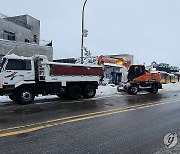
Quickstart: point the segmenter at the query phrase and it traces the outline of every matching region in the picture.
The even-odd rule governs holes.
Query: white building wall
[[[53,59],[53,48],[50,46],[41,46],[37,44],[33,43],[35,44],[21,42],[17,42],[13,41],[5,40],[0,39],[0,55],[5,55],[13,48],[12,52],[10,52],[16,54],[20,56],[24,56],[27,57],[32,56],[36,54],[46,55],[47,56],[49,61],[52,61]]]
[[[21,15],[23,16],[9,17],[5,18],[7,19],[1,18],[0,19],[0,55],[4,55],[7,54],[15,45],[15,47],[12,52],[13,53],[22,56],[31,56],[35,54],[38,54],[45,55],[48,57],[49,61],[52,61],[53,59],[53,47],[49,46],[44,46],[46,45],[41,46],[39,45],[40,33],[40,21],[28,15]],[[3,37],[3,32],[5,31],[10,32],[15,34],[15,41],[9,40],[4,40]],[[37,37],[37,40],[38,41],[34,42],[34,35],[38,36]],[[29,43],[27,43],[26,44],[25,39],[29,39]]]
[[[20,42],[25,42],[25,39],[28,38],[29,38],[30,42],[32,43],[34,39],[34,35],[32,31],[24,27],[20,26],[16,24],[1,18],[0,19],[0,39],[3,39],[3,31],[7,31],[10,32],[15,33],[15,39],[16,37],[15,41]]]

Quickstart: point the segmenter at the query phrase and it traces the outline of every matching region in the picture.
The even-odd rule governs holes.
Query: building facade
[[[121,59],[122,58],[126,60],[131,62],[131,64],[133,64],[134,58],[134,56],[129,54],[119,54],[117,55],[106,55],[103,57],[108,58]]]
[[[123,82],[127,81],[128,68],[132,63],[133,65],[134,57],[133,55],[125,54],[121,54],[117,55],[106,55],[102,57],[110,62],[108,63],[104,63],[104,73],[106,78],[110,79],[110,83],[111,82],[115,84],[119,84],[119,82]],[[122,58],[126,63],[127,61],[127,65],[125,65],[122,63],[121,62]],[[113,63],[115,62],[115,64],[111,64]]]
[[[6,55],[11,49],[11,53],[13,53],[22,56],[31,56],[35,54],[42,54],[47,56],[50,61],[52,61],[53,57],[53,52],[52,43],[48,43],[44,45],[40,45],[40,21],[28,15],[20,15],[22,16],[6,17],[0,18],[0,55]]]

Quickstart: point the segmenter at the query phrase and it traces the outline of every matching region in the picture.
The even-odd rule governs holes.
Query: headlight
[[[0,88],[3,88],[3,86],[4,85],[0,84]]]

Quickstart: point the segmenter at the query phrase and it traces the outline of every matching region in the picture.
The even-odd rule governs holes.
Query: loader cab
[[[145,74],[146,73],[145,70],[145,66],[143,65],[131,65],[129,68],[128,73],[128,77],[127,75],[128,81],[131,81],[136,78],[140,76]]]

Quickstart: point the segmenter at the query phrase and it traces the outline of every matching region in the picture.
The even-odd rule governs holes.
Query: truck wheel
[[[158,85],[152,85],[152,88],[148,91],[151,93],[156,94],[158,91]]]
[[[138,91],[138,87],[135,85],[130,85],[127,90],[128,94],[132,95],[136,95]]]
[[[9,95],[9,97],[11,100],[16,102],[17,101],[15,96],[13,95]]]
[[[20,89],[18,92],[17,90],[16,98],[17,96],[17,101],[18,103],[23,105],[30,104],[34,99],[35,95],[31,89],[29,88],[24,88]]]
[[[82,90],[80,86],[76,85],[72,86],[71,86],[68,92],[68,97],[73,100],[76,100],[80,98],[82,94]]]
[[[88,98],[93,98],[96,94],[96,90],[94,86],[92,85],[88,85],[84,88],[83,92],[82,96],[83,94],[83,97]]]

